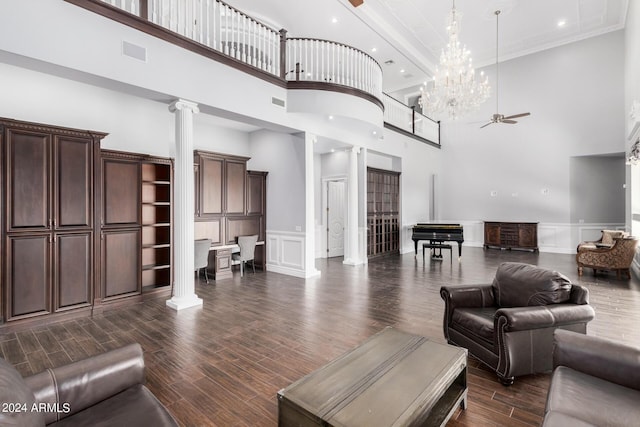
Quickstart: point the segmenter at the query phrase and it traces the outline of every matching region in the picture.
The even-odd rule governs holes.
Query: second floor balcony
[[[71,3],[218,61],[287,89],[305,89],[326,90],[345,93],[367,99],[384,111],[384,122],[391,124],[391,128],[415,135],[439,146],[439,124],[416,112],[382,92],[383,71],[377,61],[365,52],[338,42],[319,39],[290,37],[285,29],[274,29],[219,0],[64,0]]]

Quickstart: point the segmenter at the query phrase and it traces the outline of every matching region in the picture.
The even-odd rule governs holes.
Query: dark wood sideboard
[[[484,248],[519,249],[531,250],[535,252],[538,252],[537,222],[506,222],[484,221]]]

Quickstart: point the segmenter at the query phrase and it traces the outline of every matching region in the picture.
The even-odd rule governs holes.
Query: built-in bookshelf
[[[142,284],[143,292],[168,289],[172,281],[172,230],[171,226],[172,218],[172,163],[168,160],[164,162],[142,162]]]

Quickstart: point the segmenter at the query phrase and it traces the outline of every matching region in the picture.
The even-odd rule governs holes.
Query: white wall
[[[442,219],[475,222],[486,220],[536,221],[564,228],[570,227],[570,158],[574,156],[622,152],[625,146],[623,69],[624,59],[624,33],[619,31],[505,62],[500,64],[500,113],[507,115],[530,111],[532,116],[520,119],[518,125],[494,124],[482,129],[478,129],[495,111],[495,99],[490,99],[478,113],[455,122],[442,122],[442,151],[444,168],[440,181]],[[557,229],[563,235],[553,243],[559,252],[575,246],[571,231]],[[491,82],[495,86],[495,66],[485,70]],[[498,192],[495,197],[490,196],[492,190]]]
[[[250,143],[252,156],[247,165],[249,169],[269,172],[267,183],[267,219],[266,230],[272,230],[294,232],[305,232],[305,184],[304,139],[294,135],[286,134],[265,130],[261,130],[250,133]]]

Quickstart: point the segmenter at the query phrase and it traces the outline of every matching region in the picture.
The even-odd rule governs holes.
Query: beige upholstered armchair
[[[631,236],[627,237],[614,237],[612,246],[606,246],[602,244],[586,245],[583,244],[578,246],[576,257],[579,275],[582,275],[584,266],[585,267],[594,269],[594,275],[599,270],[615,271],[619,280],[623,271],[630,279],[630,267],[634,257],[638,239],[634,237]]]

